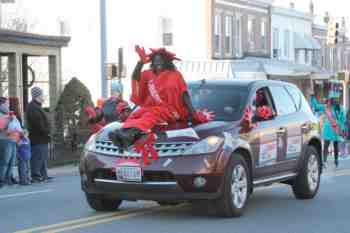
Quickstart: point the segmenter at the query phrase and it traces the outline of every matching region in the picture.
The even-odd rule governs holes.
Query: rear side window
[[[271,92],[277,112],[278,115],[286,115],[294,113],[297,111],[294,101],[291,97],[289,93],[281,86],[270,86],[269,88]]]
[[[300,92],[297,88],[288,86],[286,87],[285,87],[292,98],[293,99],[297,109],[299,111],[301,107],[302,101],[302,97]]]

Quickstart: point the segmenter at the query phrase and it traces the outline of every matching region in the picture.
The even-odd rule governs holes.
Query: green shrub
[[[74,77],[67,83],[63,91],[60,96],[59,100],[55,109],[55,133],[54,137],[55,143],[62,143],[70,145],[73,151],[77,149],[78,145],[84,142],[88,136],[89,132],[87,128],[87,117],[84,111],[85,107],[93,105],[90,92],[84,84]]]

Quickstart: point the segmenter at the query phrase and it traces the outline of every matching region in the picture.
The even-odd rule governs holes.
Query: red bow
[[[243,119],[242,117],[241,123],[242,127],[246,129],[244,130],[249,130],[256,127],[256,126],[257,125],[252,123],[253,115],[254,115],[253,111],[251,107],[247,107],[244,112]]]
[[[94,108],[90,106],[87,106],[85,109],[86,114],[87,114],[89,119],[96,118],[96,112]]]
[[[261,118],[267,120],[271,118],[273,114],[272,115],[272,111],[271,108],[270,108],[266,106],[261,106],[263,107],[258,107],[257,110],[257,115]]]
[[[149,153],[151,156],[153,161],[158,159],[158,153],[154,147],[155,141],[156,143],[156,138],[155,134],[152,133],[147,135],[146,139],[141,139],[135,142],[134,146],[137,153],[141,153],[144,165],[149,165],[150,163],[148,159]]]

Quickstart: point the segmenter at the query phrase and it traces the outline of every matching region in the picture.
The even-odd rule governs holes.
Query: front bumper
[[[139,183],[133,182],[122,182],[117,180],[114,171],[115,165],[122,158],[106,156],[98,154],[90,153],[83,158],[80,165],[80,169],[82,180],[82,188],[84,192],[104,195],[124,200],[192,200],[215,199],[221,195],[222,191],[223,171],[217,171],[217,165],[218,161],[213,161],[214,156],[184,156],[168,158],[160,158],[144,169],[144,175],[143,182]],[[205,178],[207,182],[204,186],[199,188],[194,186],[194,179],[199,176]],[[169,158],[171,161],[169,164]]]

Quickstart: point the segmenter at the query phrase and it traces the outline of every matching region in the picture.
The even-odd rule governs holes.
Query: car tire
[[[88,203],[90,207],[97,211],[114,211],[118,209],[122,202],[122,200],[110,199],[106,198],[102,195],[94,194],[90,194],[86,193],[86,198]]]
[[[299,172],[293,183],[292,187],[294,194],[297,199],[310,199],[314,198],[318,191],[320,183],[321,171],[321,164],[320,157],[316,149],[311,146],[307,146]]]
[[[218,215],[224,217],[240,217],[243,213],[248,199],[250,194],[250,188],[251,184],[250,180],[250,176],[247,164],[242,155],[238,154],[233,154],[227,167],[225,173],[223,188],[223,193],[221,197],[214,202],[217,209]]]

